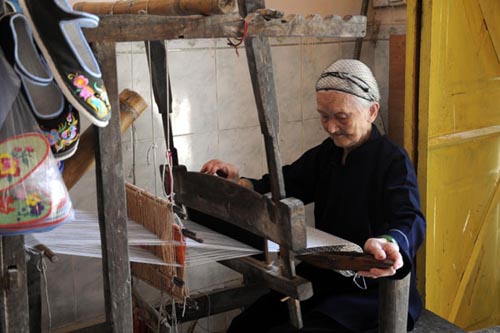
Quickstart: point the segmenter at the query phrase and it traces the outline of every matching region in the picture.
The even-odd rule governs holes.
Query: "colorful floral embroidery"
[[[35,222],[47,216],[51,211],[50,197],[37,190],[32,189],[27,191],[23,186],[23,190],[15,189],[11,192],[7,192],[0,195],[0,225],[6,225],[29,222]]]
[[[78,73],[74,74],[70,74],[66,77],[72,81],[73,85],[77,88],[75,92],[96,112],[98,118],[103,119],[109,114],[110,110],[110,106],[108,97],[106,91],[104,87],[99,87],[95,81],[92,87],[89,83],[89,79]]]
[[[64,123],[59,125],[58,129],[51,129],[50,131],[43,129],[42,130],[46,137],[51,147],[53,147],[57,153],[58,152],[68,147],[76,141],[78,140],[78,130],[77,126],[78,124],[78,120],[73,114],[71,110],[67,116]]]
[[[40,197],[35,193],[28,194],[28,195],[26,199],[26,203],[30,210],[30,214],[34,216],[39,216],[43,211],[45,207],[41,201]]]
[[[12,177],[18,177],[20,174],[19,161],[10,154],[6,153],[2,154],[0,154],[0,178],[2,178],[9,177],[9,182]]]
[[[11,212],[15,211],[15,208],[10,206],[14,203],[14,198],[10,195],[1,195],[0,198],[0,213],[4,214],[8,214]]]
[[[22,161],[25,165],[29,166],[29,162],[28,158],[30,158],[32,153],[34,152],[34,148],[31,146],[26,146],[24,149],[16,146],[12,150],[10,154],[6,153],[0,154],[0,178],[7,178],[10,183],[14,177],[18,177],[20,174],[20,165],[19,161]]]

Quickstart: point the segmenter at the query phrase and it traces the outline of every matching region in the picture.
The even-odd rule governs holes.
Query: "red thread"
[[[245,19],[244,22],[244,27],[243,34],[241,38],[235,38],[237,42],[233,42],[230,38],[227,38],[228,42],[227,45],[234,47],[237,55],[239,56],[238,47],[239,46],[243,43],[247,36],[248,32],[248,23]]]

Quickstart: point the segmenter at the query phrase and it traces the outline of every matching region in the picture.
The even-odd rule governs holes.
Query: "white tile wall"
[[[179,163],[186,166],[188,170],[196,171],[200,170],[204,162],[214,158],[218,156],[218,142],[219,138],[217,130],[212,132],[199,133],[184,135],[179,135],[174,138],[174,142],[175,146],[178,151]]]
[[[222,159],[239,166],[240,174],[249,177],[260,177],[264,172],[262,165],[265,154],[262,136],[261,134],[260,127],[255,126],[253,127],[240,128],[224,130],[219,132],[219,143],[218,158]]]
[[[215,65],[216,61],[216,52],[213,47],[212,49],[191,49],[170,51],[168,55],[170,78],[172,87],[173,105],[173,112],[172,119],[175,124],[173,131],[174,135],[183,135],[187,134],[213,132],[217,130],[217,98],[216,69]]]
[[[279,144],[281,156],[281,161],[283,165],[289,164],[291,163],[301,156],[303,143],[303,125],[301,121],[287,122],[280,122],[279,139]]]
[[[233,48],[229,48],[217,49],[216,61],[217,79],[217,112],[219,129],[223,130],[259,126],[258,118],[246,57],[245,49],[239,48],[239,57]]]
[[[282,39],[283,45],[277,44],[278,42],[272,43],[277,45],[272,48],[273,69],[275,81],[280,121],[285,122],[302,121],[301,108],[301,100],[296,97],[301,95],[301,49],[300,45],[287,43],[297,40],[295,39]]]

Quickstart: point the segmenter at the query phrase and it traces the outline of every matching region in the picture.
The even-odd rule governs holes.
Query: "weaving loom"
[[[138,20],[125,16],[102,15],[100,29],[86,32],[87,39],[93,42],[103,69],[113,106],[117,110],[117,84],[115,47],[117,41],[137,41],[147,40],[162,41],[167,39],[190,38],[241,37],[246,25],[249,29],[245,43],[261,127],[264,134],[269,171],[273,180],[273,202],[260,198],[266,221],[271,221],[269,228],[260,228],[264,223],[259,223],[257,234],[269,234],[271,239],[278,239],[280,246],[285,244],[285,250],[281,249],[285,271],[281,274],[270,274],[265,267],[245,258],[240,261],[225,261],[226,265],[241,271],[248,277],[257,277],[272,288],[298,299],[305,299],[313,292],[309,283],[288,270],[294,262],[287,254],[288,248],[303,248],[305,244],[305,232],[303,228],[303,206],[290,199],[284,198],[284,192],[279,190],[283,180],[280,176],[281,165],[277,143],[277,106],[272,73],[272,63],[267,38],[255,38],[262,36],[289,37],[362,37],[366,30],[366,18],[355,18],[348,20],[337,17],[322,18],[317,16],[304,17],[299,15],[285,19],[266,20],[256,12],[265,7],[264,1],[238,0],[240,19],[219,17],[211,18],[189,17],[181,19],[162,18],[138,15]],[[128,266],[128,258],[124,246],[122,208],[124,204],[123,188],[123,176],[120,156],[122,152],[120,141],[115,139],[120,136],[120,123],[114,116],[107,130],[97,129],[92,137],[98,141],[92,146],[97,148],[97,176],[100,223],[102,228],[104,281],[106,302],[107,328],[114,332],[128,332],[132,330],[130,292],[128,286],[130,282]],[[154,89],[166,81],[167,71],[156,68],[165,65],[165,58],[153,55],[151,73],[165,76],[153,82]],[[6,317],[15,318],[16,314],[26,313],[24,304],[16,301],[20,306],[13,306],[7,301]],[[301,327],[300,308],[289,302],[291,319],[294,326]],[[160,113],[168,119],[168,111],[159,106]],[[11,293],[6,300],[16,299],[20,293]],[[156,100],[160,106],[169,97]],[[16,327],[27,327],[24,322]],[[163,89],[163,98],[167,89]],[[18,288],[23,292],[27,288]],[[110,141],[118,144],[109,145]],[[290,236],[299,235],[298,239]]]
[[[261,251],[189,220],[184,220],[177,222],[170,202],[155,196],[131,184],[126,184],[127,211],[129,219],[127,228],[128,232],[129,258],[133,275],[181,302],[189,293],[185,280],[186,276],[184,268],[219,261],[254,255],[262,252]],[[93,213],[77,211],[74,222],[64,225],[50,232],[26,236],[26,244],[27,248],[34,248],[39,244],[47,245],[54,253],[95,257],[101,257],[101,243],[97,216]],[[306,228],[307,242],[306,248],[298,252],[303,260],[307,260],[307,254],[342,252],[351,253],[362,253],[362,249],[357,245],[313,228]],[[197,236],[198,241],[183,237],[182,230],[188,230]],[[268,248],[269,252],[279,252],[279,245],[269,241]],[[211,176],[194,173],[203,178],[215,180],[214,184],[225,181]],[[331,268],[344,268],[330,256]],[[256,224],[258,225],[258,212],[254,210]],[[347,268],[356,266],[350,261]],[[348,271],[338,271],[342,274],[349,275]],[[245,206],[248,201],[241,201]],[[255,193],[255,198],[261,196]]]
[[[184,267],[190,267],[217,261],[258,254],[260,251],[199,225],[192,221],[182,219],[182,226],[175,224],[171,203],[166,200],[157,197],[131,184],[126,184],[127,206],[129,219],[127,227],[128,231],[129,258],[133,275],[160,290],[177,300],[182,301],[188,294],[188,289],[184,282],[185,278]],[[26,248],[34,248],[39,244],[43,244],[55,253],[101,258],[101,244],[97,214],[81,211],[76,211],[75,221],[55,229],[51,232],[30,235],[26,235]],[[186,228],[204,241],[201,242],[179,236],[182,228]]]

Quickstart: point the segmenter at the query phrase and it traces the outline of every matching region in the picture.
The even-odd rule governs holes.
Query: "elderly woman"
[[[377,277],[402,278],[412,271],[410,290],[408,324],[411,330],[421,311],[422,304],[415,285],[415,254],[425,235],[425,220],[419,206],[419,195],[414,168],[406,152],[380,133],[373,124],[378,114],[380,97],[377,83],[370,69],[358,60],[338,60],[324,70],[316,84],[317,98],[317,108],[322,126],[330,136],[319,145],[309,150],[293,163],[283,167],[286,195],[300,199],[306,204],[313,202],[316,228],[357,243],[379,260],[390,259],[395,263],[387,269],[373,269],[357,274],[367,278],[363,283],[336,273],[302,263],[297,268],[297,273],[313,282],[314,296],[301,304],[305,327],[300,332],[354,332],[375,330],[377,325],[378,291]],[[260,299],[233,320],[228,332],[294,332],[288,324],[286,303],[279,301],[282,295],[272,292]],[[211,160],[202,167],[202,172],[225,174],[229,179],[262,193],[270,190],[269,176],[265,175],[259,180],[241,178],[235,166],[219,160]]]

